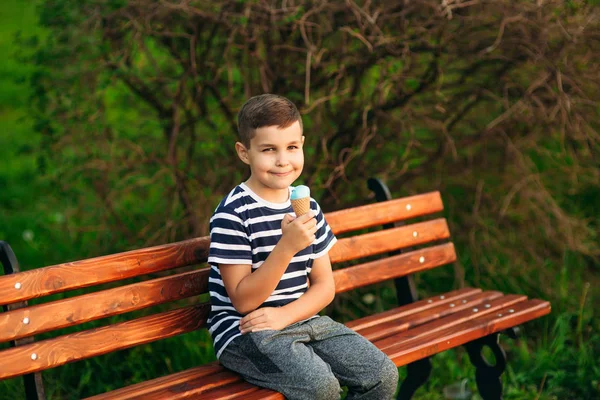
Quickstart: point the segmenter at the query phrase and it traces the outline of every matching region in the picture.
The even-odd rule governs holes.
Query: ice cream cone
[[[297,218],[309,212],[310,210],[310,190],[307,186],[301,185],[293,189],[290,200],[292,206]]]
[[[310,197],[305,197],[299,199],[291,200],[291,204],[294,211],[297,217],[299,217],[309,212],[310,210]]]

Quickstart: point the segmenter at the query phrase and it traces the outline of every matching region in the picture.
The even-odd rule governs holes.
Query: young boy
[[[311,212],[294,219],[290,201],[291,185],[300,175],[304,166],[303,146],[304,140],[301,116],[294,104],[284,97],[267,94],[249,98],[238,114],[239,143],[234,144],[239,158],[250,167],[250,178],[236,187],[221,201],[210,221],[211,243],[208,262],[211,266],[209,285],[212,306],[208,321],[217,357],[223,366],[238,373],[251,383],[278,391],[288,399],[339,399],[342,385],[349,388],[348,399],[364,399],[383,400],[393,398],[399,374],[393,362],[370,342],[347,327],[317,313],[333,301],[335,289],[328,251],[336,241],[316,201],[311,199]]]

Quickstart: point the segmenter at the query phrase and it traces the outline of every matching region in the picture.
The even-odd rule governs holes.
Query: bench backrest
[[[39,334],[195,296],[206,299],[208,278],[207,260],[209,245],[209,236],[164,245],[51,266],[0,277],[0,305],[12,304],[62,292],[94,286],[185,267],[195,266],[199,268],[133,283],[118,285],[67,298],[7,311],[0,314],[0,343],[17,340]],[[440,266],[454,261],[456,257],[453,244],[444,240],[450,238],[446,219],[441,218],[363,233],[366,229],[424,216],[441,211],[443,207],[439,191],[425,194],[342,210],[325,214],[326,219],[339,239],[330,252],[331,262],[335,264],[418,246],[418,249],[396,255],[384,257],[335,270],[334,275],[337,293]],[[204,327],[210,307],[210,303],[201,301],[194,304],[125,321],[33,342],[0,351],[0,380],[56,367],[66,363],[96,356],[192,331]],[[362,231],[354,236],[348,233]]]

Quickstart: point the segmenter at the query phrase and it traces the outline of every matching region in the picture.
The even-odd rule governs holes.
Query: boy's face
[[[247,183],[249,187],[266,200],[280,202],[287,200],[288,188],[300,175],[303,169],[304,161],[303,148],[304,138],[300,125],[297,121],[286,128],[280,129],[276,126],[270,126],[258,128],[255,136],[251,140],[249,149],[239,142],[236,143],[236,150],[241,160],[250,166],[251,175]]]

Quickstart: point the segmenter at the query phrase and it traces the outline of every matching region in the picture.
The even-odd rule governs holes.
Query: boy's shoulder
[[[221,212],[225,212],[234,214],[238,214],[237,210],[242,206],[246,205],[250,200],[247,195],[241,186],[242,185],[237,185],[226,195],[222,199],[214,210],[214,214]]]

